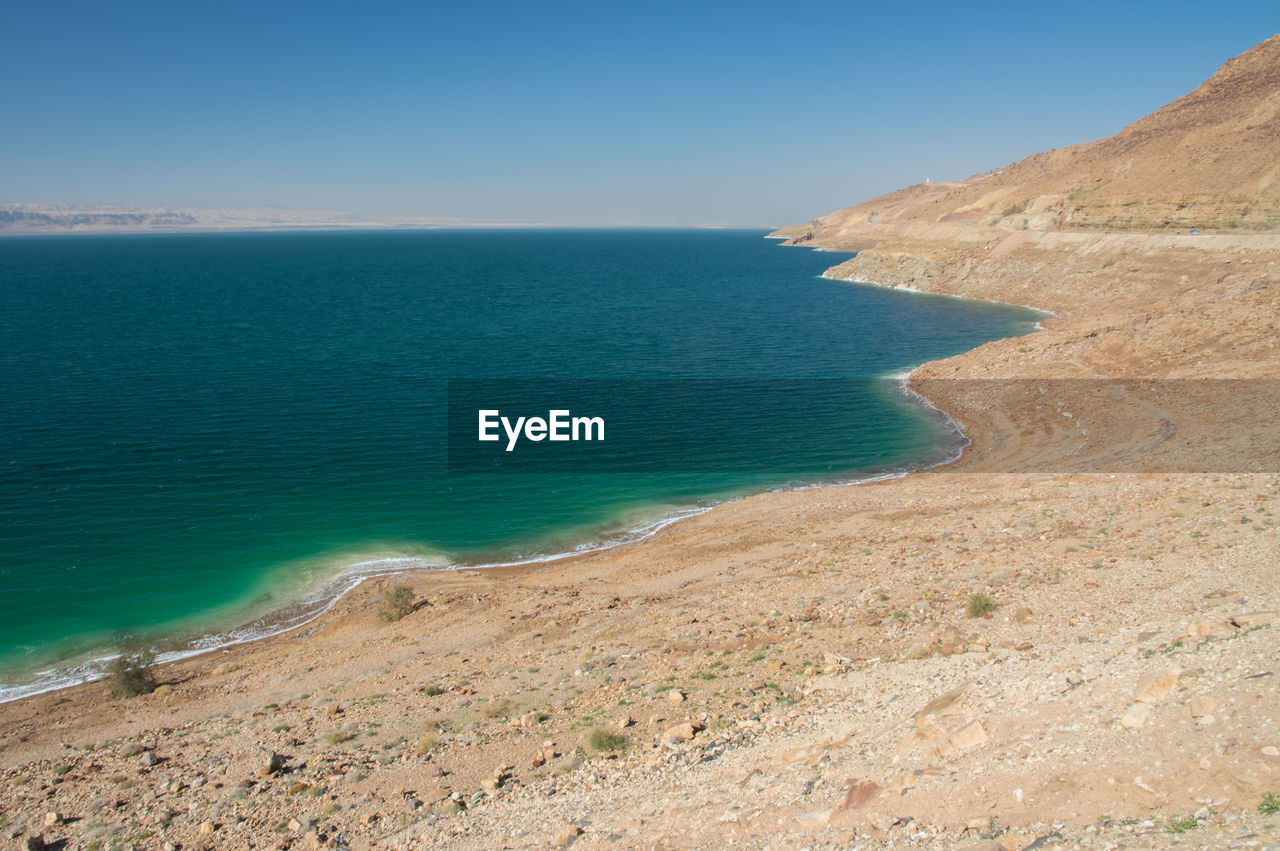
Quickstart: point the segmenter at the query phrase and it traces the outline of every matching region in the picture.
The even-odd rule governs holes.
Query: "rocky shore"
[[[293,633],[158,669],[158,691],[117,701],[95,683],[0,706],[0,826],[15,847],[139,848],[698,847],[1274,847],[1280,843],[1280,529],[1280,461],[1265,392],[1249,404],[1211,395],[1221,379],[1280,379],[1280,236],[1258,233],[1095,233],[1053,222],[1011,223],[1001,196],[979,211],[962,187],[931,189],[976,212],[971,221],[943,208],[896,218],[871,213],[908,203],[889,196],[780,234],[799,244],[861,251],[828,273],[839,278],[1032,305],[1055,312],[1038,335],[995,342],[916,371],[914,384],[962,424],[974,443],[957,464],[891,481],[757,496],[720,506],[627,547],[516,570],[415,573],[364,584],[319,620]],[[1183,406],[1096,393],[1099,379],[1199,379],[1210,395]],[[1229,65],[1233,100],[1249,67],[1270,100],[1275,38]],[[414,610],[393,623],[378,616],[385,590],[410,585]],[[1013,379],[1054,379],[1058,394],[1048,397]],[[1189,446],[1202,453],[1189,471],[1174,463]]]

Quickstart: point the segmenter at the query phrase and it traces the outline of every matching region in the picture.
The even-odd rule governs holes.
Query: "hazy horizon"
[[[1038,151],[1107,136],[1194,88],[1224,62],[1274,33],[1274,11],[1268,3],[1234,3],[1228,15],[1205,16],[1200,4],[1162,3],[1157,14],[1116,4],[1024,9],[1014,16],[996,6],[830,9],[811,16],[785,15],[762,3],[605,9],[585,4],[492,4],[481,10],[376,4],[357,14],[337,4],[222,5],[217,13],[150,2],[110,8],[77,2],[59,7],[16,6],[0,39],[0,66],[12,84],[0,93],[9,131],[0,137],[0,203],[187,209],[327,210],[378,221],[439,220],[456,225],[631,226],[765,226],[795,223],[922,180],[952,180],[1000,167]]]

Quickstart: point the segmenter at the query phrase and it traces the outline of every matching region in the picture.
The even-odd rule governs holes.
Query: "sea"
[[[782,246],[758,229],[461,229],[453,230],[36,236],[0,238],[0,659],[0,702],[90,678],[121,648],[145,647],[167,660],[298,627],[368,577],[411,569],[437,570],[530,562],[631,541],[723,501],[752,493],[896,475],[953,458],[964,439],[944,416],[907,392],[898,379],[921,362],[959,353],[993,339],[1030,333],[1041,315],[1025,308],[893,290],[821,277],[849,255]],[[572,396],[576,386],[617,402],[643,387],[648,400],[726,397],[739,403],[718,409],[711,460],[698,453],[707,424],[675,418],[654,455],[641,464],[552,463],[525,470],[458,462],[448,440],[451,388],[547,382]],[[871,390],[825,396],[811,391],[849,382]],[[807,388],[796,405],[763,399],[796,387]]]

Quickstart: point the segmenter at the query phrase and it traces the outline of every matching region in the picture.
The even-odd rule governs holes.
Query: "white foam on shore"
[[[540,554],[514,560],[477,563],[433,561],[424,557],[386,557],[355,562],[302,598],[239,627],[199,637],[180,649],[156,653],[156,664],[167,664],[287,633],[310,624],[331,610],[339,601],[369,579],[417,570],[444,571],[504,568],[545,563],[603,551],[644,540],[677,523],[709,511],[716,506],[739,499],[744,495],[679,508],[597,540],[584,542],[571,549]],[[893,372],[884,377],[897,382],[902,392],[940,417],[957,441],[940,460],[846,478],[834,478],[770,488],[761,492],[782,493],[828,487],[845,487],[905,477],[909,474],[949,464],[959,459],[970,442],[957,421],[911,387],[908,379],[918,366]],[[19,685],[0,685],[0,704],[105,678],[104,667],[116,656],[112,654],[37,673],[31,682]]]
[[[419,557],[388,557],[353,563],[312,593],[290,605],[242,626],[197,638],[181,649],[156,653],[155,664],[162,665],[284,634],[314,622],[367,580],[417,570],[444,571],[494,569],[546,563],[607,550],[644,540],[679,522],[705,513],[717,506],[743,497],[735,497],[677,509],[598,540],[585,542],[568,550],[539,554],[515,560],[477,563],[454,562],[438,563]],[[112,654],[91,658],[68,666],[37,672],[31,682],[18,685],[0,685],[0,704],[103,679],[105,666],[117,655]],[[964,443],[938,462],[845,479],[838,478],[769,489],[763,492],[779,493],[837,486],[848,486],[898,478],[957,460],[968,442]],[[907,391],[934,411],[938,409],[908,387]],[[943,415],[956,433],[964,435],[951,418]],[[296,610],[300,613],[292,617],[284,613]]]
[[[236,628],[194,639],[185,648],[156,654],[156,664],[166,664],[290,632],[316,621],[366,580],[416,570],[471,570],[538,564],[603,551],[643,540],[676,523],[711,510],[715,506],[741,497],[735,497],[677,510],[597,541],[585,542],[572,549],[503,562],[477,563],[434,563],[422,557],[388,557],[352,563],[310,595],[269,615]],[[920,365],[892,372],[883,377],[896,381],[904,393],[939,416],[958,441],[942,460],[846,479],[830,479],[769,489],[773,494],[827,487],[845,487],[905,477],[910,474],[957,462],[971,442],[957,421],[910,386],[910,377]],[[9,686],[0,683],[0,704],[105,678],[104,667],[115,655],[92,658],[67,667],[38,672],[30,683]],[[975,302],[1021,307],[1054,318],[1058,314],[1030,306],[920,290],[914,287],[840,278],[823,273],[820,277],[831,280]],[[294,619],[283,613],[296,610],[300,612]],[[1040,320],[1036,322],[1033,330],[1043,330]]]
[[[838,277],[824,272],[818,277],[847,284],[854,284],[907,292],[923,295],[987,304],[995,304],[1021,308],[1041,314],[1048,318],[1057,318],[1059,314],[1040,308],[1029,305],[948,293],[940,293],[903,284],[891,284],[880,282]],[[1041,324],[1042,320],[1038,320],[1033,327],[1035,331],[1044,330]]]
[[[353,563],[315,590],[289,605],[241,626],[199,637],[180,649],[155,653],[155,664],[162,665],[280,635],[308,625],[327,613],[343,598],[369,579],[417,570],[442,571],[487,569],[537,564],[603,551],[645,539],[680,521],[709,511],[716,502],[678,509],[595,541],[587,541],[571,549],[536,555],[511,561],[474,563],[458,562],[437,562],[421,557],[386,557]],[[90,658],[67,666],[36,672],[32,681],[17,685],[0,685],[0,704],[105,678],[104,668],[117,654]]]
[[[442,569],[447,566],[433,565],[429,560],[415,557],[391,557],[354,563],[314,591],[289,605],[241,626],[196,638],[180,649],[160,652],[155,655],[155,664],[173,663],[191,657],[282,634],[306,625],[331,610],[336,603],[366,580],[380,576],[391,575],[414,569]],[[105,678],[105,665],[118,656],[111,654],[87,659],[69,665],[36,672],[31,682],[15,685],[0,685],[0,704]],[[298,612],[292,616],[285,613]]]

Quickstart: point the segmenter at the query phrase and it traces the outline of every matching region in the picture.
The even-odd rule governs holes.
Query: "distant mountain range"
[[[268,208],[197,209],[138,208],[113,206],[78,206],[47,204],[0,204],[0,234],[26,234],[82,232],[143,232],[330,229],[435,227],[457,224],[435,220],[372,220],[350,213],[315,210],[287,210]]]

